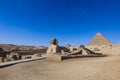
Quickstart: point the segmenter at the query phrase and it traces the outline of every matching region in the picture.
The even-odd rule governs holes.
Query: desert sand
[[[100,57],[88,58],[84,58],[70,59],[59,62],[55,62],[47,60],[48,59],[34,61],[32,62],[22,63],[14,65],[7,67],[1,68],[0,71],[0,80],[120,80],[120,57],[118,56],[111,56],[107,57]]]
[[[96,48],[100,49],[100,52],[107,55],[106,57],[95,57],[79,58],[69,59],[61,61],[57,61],[57,62],[49,60],[49,58],[47,59],[40,60],[23,63],[18,64],[14,65],[8,67],[0,68],[0,80],[120,80],[120,45],[116,44],[114,44],[114,45],[104,38],[101,34],[97,34],[93,40],[92,39],[91,45],[87,46],[88,48],[92,49]],[[103,44],[111,44],[108,46],[99,46],[97,47],[93,45],[98,43],[95,42],[97,42]],[[58,45],[55,45],[55,47],[52,46],[55,50],[56,51],[57,47],[60,48]],[[51,49],[53,48],[49,48]],[[53,50],[49,50],[51,51]],[[56,53],[58,52],[54,52]]]

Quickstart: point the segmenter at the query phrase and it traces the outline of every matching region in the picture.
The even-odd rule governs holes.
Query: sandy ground
[[[61,62],[56,62],[45,60],[41,60],[30,62],[17,64],[15,65],[3,68],[0,69],[0,80],[120,80],[120,57],[114,56],[109,56],[111,57],[87,58],[83,58],[71,59],[65,60]]]

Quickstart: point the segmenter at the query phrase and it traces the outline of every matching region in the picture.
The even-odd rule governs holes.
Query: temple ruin
[[[99,56],[103,55],[101,54],[103,53],[96,53],[93,51],[87,48],[83,45],[75,46],[74,47],[69,44],[65,46],[67,47],[64,47],[58,45],[58,40],[54,38],[54,40],[53,38],[50,42],[50,46],[49,46],[47,51],[48,59],[52,60],[59,61],[70,58],[83,57]]]

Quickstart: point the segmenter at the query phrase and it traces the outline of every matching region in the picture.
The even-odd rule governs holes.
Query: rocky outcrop
[[[9,55],[8,53],[5,59],[5,61],[10,61],[21,60],[22,58],[22,56],[16,52],[11,52]]]

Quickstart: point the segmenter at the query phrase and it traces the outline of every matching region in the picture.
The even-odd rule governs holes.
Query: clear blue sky
[[[43,45],[48,46],[49,44],[50,39],[54,37],[58,39],[60,45],[65,45],[69,43],[73,45],[86,44],[92,39],[97,32],[100,32],[112,42],[115,43],[120,43],[120,0],[0,0],[0,43],[6,43],[30,45],[34,45],[38,46],[39,45]]]

